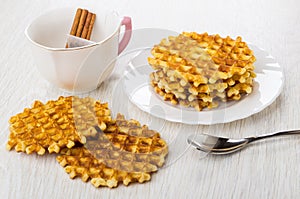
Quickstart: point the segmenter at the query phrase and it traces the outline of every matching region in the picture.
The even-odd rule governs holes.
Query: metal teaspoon
[[[213,136],[205,134],[191,135],[188,137],[187,142],[197,149],[202,151],[208,153],[219,155],[229,154],[237,151],[242,149],[252,142],[263,139],[272,137],[285,135],[300,134],[300,130],[290,130],[288,131],[283,131],[269,134],[265,134],[257,136],[250,137],[238,139],[234,139],[222,137]]]

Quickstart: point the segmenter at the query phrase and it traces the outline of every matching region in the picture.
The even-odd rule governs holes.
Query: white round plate
[[[192,108],[184,108],[179,106],[173,105],[169,102],[164,101],[161,96],[155,93],[151,85],[150,86],[149,74],[153,71],[147,62],[147,57],[151,56],[150,53],[150,49],[141,51],[129,64],[128,69],[125,73],[123,81],[124,90],[131,102],[137,106],[142,110],[152,115],[169,121],[190,124],[203,124],[208,125],[220,123],[226,123],[245,118],[261,111],[268,106],[278,97],[282,90],[284,78],[282,68],[271,55],[270,55],[264,50],[253,45],[248,46],[253,50],[257,60],[255,63],[255,72],[257,76],[254,83],[253,92],[240,100],[224,103],[220,103],[220,107],[211,110],[205,109],[203,111],[199,112]]]

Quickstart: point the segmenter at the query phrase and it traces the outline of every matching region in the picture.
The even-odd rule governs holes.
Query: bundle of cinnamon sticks
[[[96,17],[96,14],[92,13],[85,9],[78,8],[74,19],[70,33],[70,35],[76,36],[85,39],[90,40],[91,35]],[[66,45],[66,48],[68,48],[68,45]]]

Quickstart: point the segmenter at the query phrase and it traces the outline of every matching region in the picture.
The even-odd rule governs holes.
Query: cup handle
[[[126,16],[122,19],[121,25],[125,25],[125,32],[123,37],[119,44],[118,50],[118,54],[119,54],[125,49],[129,42],[132,34],[132,27],[131,18]]]

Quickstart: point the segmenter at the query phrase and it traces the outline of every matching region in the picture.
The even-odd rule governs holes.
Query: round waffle
[[[246,43],[242,41],[239,36],[235,41],[229,37],[222,38],[218,35],[214,35],[191,33],[184,32],[176,37],[170,37],[161,41],[159,45],[155,45],[152,51],[153,57],[148,57],[148,62],[156,71],[150,74],[151,83],[157,93],[163,96],[165,100],[169,100],[174,104],[179,104],[193,107],[199,111],[206,107],[211,108],[217,107],[219,101],[235,100],[239,100],[243,94],[248,94],[252,92],[253,80],[255,76],[253,63],[256,61],[252,51],[248,47]]]
[[[150,180],[150,174],[158,170],[164,163],[168,150],[166,143],[156,131],[150,130],[145,126],[141,126],[137,120],[125,120],[123,115],[118,114],[117,119],[107,123],[107,128],[103,131],[95,127],[93,136],[87,136],[87,141],[84,146],[70,149],[66,149],[62,151],[63,155],[57,157],[57,161],[64,167],[66,172],[73,178],[77,176],[81,177],[83,181],[87,182],[90,178],[92,184],[97,187],[101,186],[116,187],[120,181],[127,185],[131,182],[139,182],[141,183]]]
[[[28,154],[35,152],[42,156],[47,151],[50,153],[54,152],[57,153],[64,147],[70,148],[74,146],[76,142],[82,143],[82,144],[86,142],[86,135],[89,135],[88,126],[97,126],[103,130],[106,128],[106,122],[111,120],[110,111],[106,103],[103,104],[90,98],[66,97],[61,96],[56,100],[50,100],[45,104],[36,100],[31,108],[25,108],[23,112],[16,115],[10,118],[10,132],[9,139],[6,146],[8,150],[14,149],[18,152],[25,152]]]

